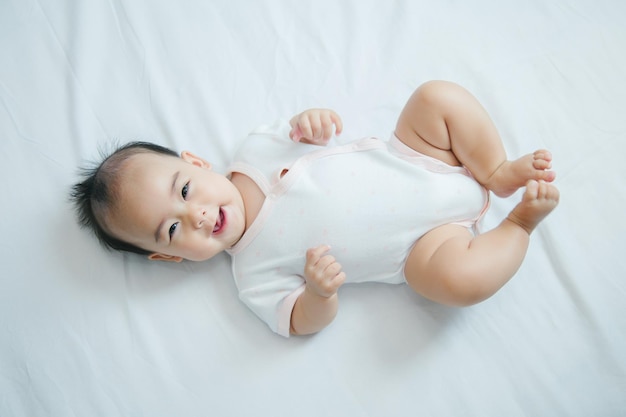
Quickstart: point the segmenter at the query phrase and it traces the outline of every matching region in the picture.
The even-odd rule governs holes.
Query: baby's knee
[[[417,88],[416,94],[419,99],[430,104],[435,104],[447,101],[451,95],[456,93],[461,87],[454,83],[448,81],[438,80],[432,80],[424,83]]]
[[[441,277],[443,286],[447,295],[448,302],[446,304],[457,307],[465,307],[477,304],[485,300],[494,294],[491,287],[484,284],[484,277],[479,276],[469,271],[457,272],[452,275],[445,277]]]
[[[452,307],[464,307],[473,305],[481,302],[493,295],[493,291],[488,286],[484,285],[482,279],[465,271],[448,271],[426,274],[421,273],[417,274],[407,274],[405,269],[405,274],[407,282],[412,289],[419,294],[435,302]]]

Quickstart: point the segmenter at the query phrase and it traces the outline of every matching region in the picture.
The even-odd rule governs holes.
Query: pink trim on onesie
[[[304,284],[298,288],[287,296],[280,305],[278,313],[278,322],[277,333],[285,337],[289,337],[291,328],[291,315],[296,302],[300,295],[305,291],[306,285]]]

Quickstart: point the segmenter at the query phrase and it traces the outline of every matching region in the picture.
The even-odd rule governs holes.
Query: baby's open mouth
[[[220,207],[219,212],[219,214],[213,229],[213,233],[219,233],[220,231],[223,227],[225,222],[224,221],[225,219],[224,212]]]

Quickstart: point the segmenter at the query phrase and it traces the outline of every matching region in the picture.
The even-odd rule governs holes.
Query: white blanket
[[[1,181],[0,376],[0,416],[510,416],[626,416],[626,163],[626,2],[606,0],[558,0],[549,2],[317,0],[183,0],[1,0],[0,5],[0,167]],[[334,323],[318,335],[285,339],[270,332],[238,299],[226,255],[204,263],[167,264],[103,250],[91,235],[78,227],[67,197],[79,166],[116,142],[147,140],[202,155],[223,172],[241,139],[254,127],[311,107],[332,107],[344,118],[344,139],[368,136],[388,137],[407,98],[417,86],[428,79],[447,79],[464,85],[480,99],[498,126],[510,158],[544,146],[553,152],[562,202],[533,235],[526,261],[511,282],[489,300],[470,308],[454,309],[428,302],[403,285],[352,285],[340,289],[341,309]],[[520,198],[518,194],[508,199],[494,199],[485,226],[495,226]]]

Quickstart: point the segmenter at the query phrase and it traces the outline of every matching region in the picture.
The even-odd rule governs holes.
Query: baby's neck
[[[244,203],[245,217],[246,222],[244,233],[254,221],[261,209],[265,200],[265,196],[259,186],[250,178],[244,174],[236,172],[232,174],[231,181],[239,191],[242,197]]]

